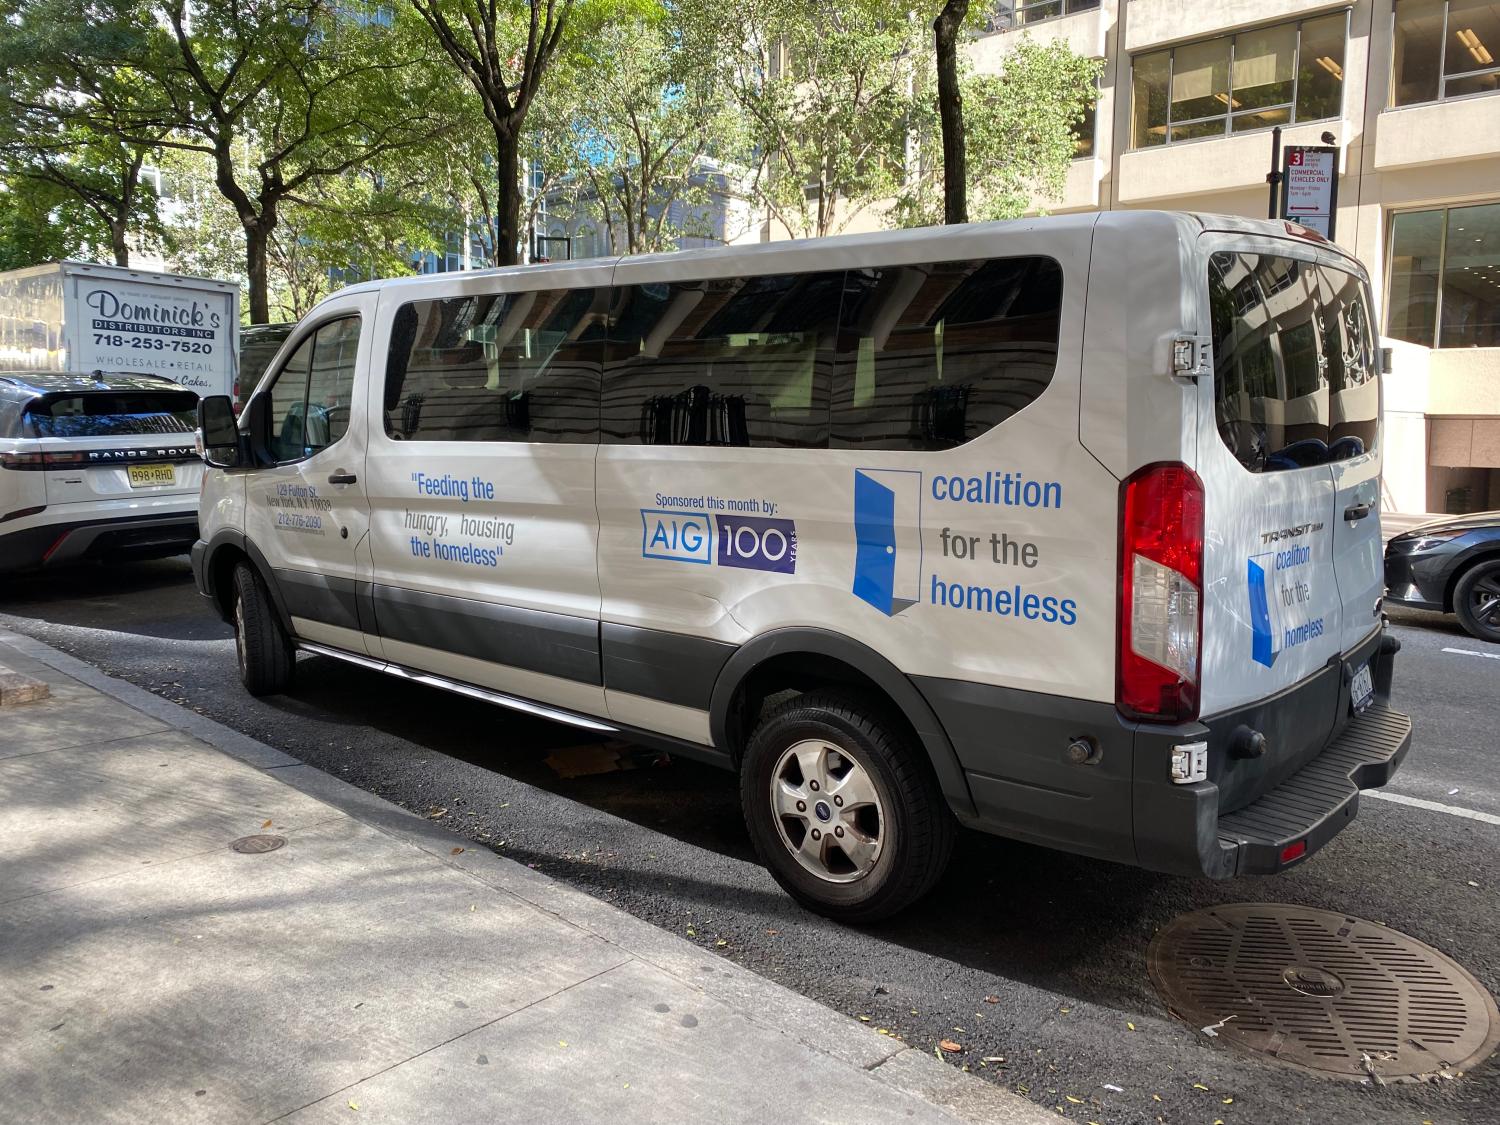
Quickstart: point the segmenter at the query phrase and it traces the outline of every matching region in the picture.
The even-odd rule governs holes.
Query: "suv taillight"
[[[1201,600],[1204,535],[1204,490],[1200,478],[1184,464],[1162,463],[1144,467],[1123,483],[1121,505],[1117,688],[1117,708],[1126,716],[1140,720],[1181,722],[1197,718],[1201,659]]]

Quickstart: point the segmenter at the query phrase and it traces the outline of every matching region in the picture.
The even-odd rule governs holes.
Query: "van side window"
[[[278,463],[297,461],[310,456],[340,440],[347,431],[360,325],[359,316],[341,318],[323,325],[298,346],[271,384],[271,452]]]
[[[624,286],[614,290],[603,396],[603,429],[607,441],[618,444],[824,448],[828,445],[829,391],[844,272],[832,272]]]
[[[460,442],[593,443],[598,441],[600,372],[608,291],[602,288],[545,290],[418,301],[401,306],[394,318],[384,387],[384,424],[388,435],[401,439]]]
[[[900,450],[945,450],[977,437],[1034,401],[1048,387],[1056,365],[1062,304],[1062,273],[1057,263],[1044,257],[945,262],[849,271],[839,326],[838,376],[832,399],[832,446]]]
[[[1209,264],[1209,302],[1214,352],[1216,417],[1221,440],[1251,472],[1290,470],[1358,456],[1374,448],[1378,429],[1379,394],[1375,351],[1364,284],[1353,274],[1311,262],[1247,253],[1214,253]]]

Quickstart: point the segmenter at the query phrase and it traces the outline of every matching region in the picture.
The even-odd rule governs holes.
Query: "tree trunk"
[[[247,271],[249,282],[249,324],[263,324],[269,322],[268,265],[268,247],[270,231],[259,223],[245,225],[246,239]]]
[[[130,250],[126,237],[128,223],[124,220],[113,220],[109,223],[111,236],[111,243],[114,255],[115,264],[122,267],[129,265]]]
[[[522,198],[517,135],[508,128],[497,127],[495,131],[497,171],[495,219],[498,228],[493,255],[496,266],[514,265],[519,261],[520,223]]]
[[[966,150],[961,96],[959,86],[957,49],[959,36],[968,12],[969,0],[947,0],[934,23],[938,96],[944,165],[944,221],[948,224],[967,223],[966,175]]]

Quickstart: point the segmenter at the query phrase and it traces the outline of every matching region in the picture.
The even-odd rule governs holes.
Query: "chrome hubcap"
[[[769,797],[781,841],[802,867],[824,881],[848,884],[866,876],[876,866],[884,846],[886,820],[878,791],[869,773],[838,747],[819,739],[796,743],[781,755],[772,774]]]

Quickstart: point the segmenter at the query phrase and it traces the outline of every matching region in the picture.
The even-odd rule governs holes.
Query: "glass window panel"
[[[1330,16],[1304,22],[1301,27],[1296,116],[1299,121],[1308,121],[1337,117],[1342,113],[1347,13],[1339,12]]]
[[[1094,152],[1097,116],[1097,100],[1098,78],[1095,82],[1095,95],[1084,109],[1082,118],[1073,124],[1072,129],[1075,141],[1074,159],[1092,157]]]
[[[320,327],[315,337],[307,407],[307,444],[319,450],[340,440],[347,431],[360,327],[359,317],[346,317]]]
[[[399,309],[393,322],[384,396],[386,433],[410,440],[472,442],[590,443],[598,441],[598,393],[608,290],[587,288],[478,295],[412,302]]]
[[[1169,140],[1174,142],[1221,136],[1226,135],[1226,118],[1221,117],[1187,124],[1172,124]]]
[[[1242,132],[1289,124],[1291,119],[1291,107],[1287,105],[1237,114],[1232,118],[1232,132]]]
[[[1444,16],[1444,0],[1400,0],[1395,11],[1392,75],[1392,105],[1399,106],[1438,100]]]
[[[1448,32],[1445,49],[1444,74],[1448,76],[1493,69],[1500,65],[1500,4],[1492,0],[1450,0],[1448,12]],[[1452,96],[1451,84],[1448,93]]]
[[[1395,338],[1430,347],[1434,345],[1439,273],[1442,245],[1443,211],[1435,210],[1397,214],[1392,219],[1387,320],[1387,334]]]
[[[603,399],[603,428],[606,440],[620,444],[826,448],[829,434],[829,391],[844,273],[833,272],[626,286],[614,290]]]
[[[1297,43],[1297,27],[1294,23],[1238,34],[1234,39],[1231,106],[1233,110],[1250,109],[1292,103]],[[1179,50],[1178,59],[1182,57],[1183,51]]]
[[[1229,75],[1230,39],[1225,37],[1206,42],[1177,47],[1173,54],[1171,101],[1171,118],[1174,122],[1201,118],[1227,113],[1229,105]]]
[[[1132,142],[1136,149],[1164,144],[1167,138],[1167,110],[1170,67],[1170,51],[1135,56],[1132,66]]]
[[[945,450],[977,437],[1032,403],[1049,386],[1056,363],[1062,304],[1062,274],[1055,260],[1030,257],[941,263],[850,271],[840,320],[838,379],[834,386],[832,445],[837,448]]]
[[[298,461],[308,455],[305,422],[309,379],[314,340],[311,336],[301,343],[282,368],[271,388],[271,452],[275,462]]]
[[[1470,75],[1448,79],[1445,83],[1444,96],[1448,98],[1460,97],[1475,94],[1490,93],[1500,89],[1500,71],[1484,74]]]
[[[1482,206],[1454,208],[1448,212],[1447,243],[1442,291],[1439,347],[1500,347],[1500,203]]]
[[[1327,364],[1330,401],[1330,460],[1349,459],[1374,449],[1377,440],[1380,399],[1378,355],[1369,319],[1365,288],[1356,276],[1326,266],[1318,268],[1322,279],[1319,290],[1322,352]]]

